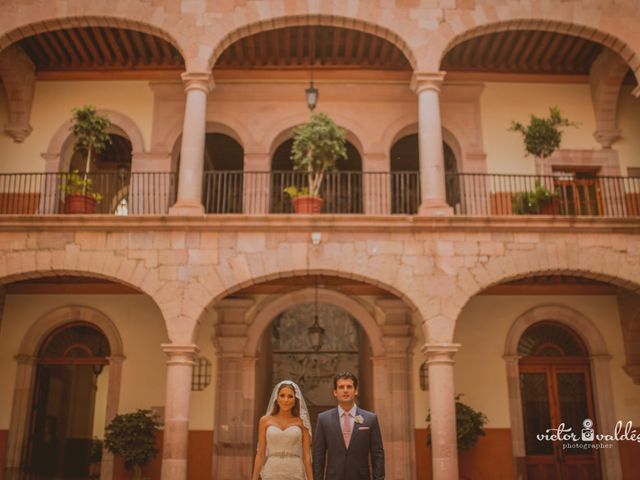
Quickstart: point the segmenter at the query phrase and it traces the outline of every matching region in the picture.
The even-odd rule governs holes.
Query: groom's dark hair
[[[333,387],[335,391],[337,388],[337,384],[339,380],[352,380],[354,388],[357,389],[358,387],[358,380],[355,374],[352,373],[348,371],[344,371],[336,374],[333,379]]]

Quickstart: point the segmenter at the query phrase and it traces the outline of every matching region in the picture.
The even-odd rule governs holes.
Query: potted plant
[[[536,180],[534,191],[529,191],[519,192],[514,195],[512,202],[512,209],[514,214],[554,214],[556,209],[555,203],[557,195],[543,186],[540,180]]]
[[[107,131],[112,124],[106,116],[98,115],[94,106],[87,105],[72,110],[74,121],[71,129],[75,137],[74,150],[80,152],[85,161],[85,169],[81,179],[78,170],[74,170],[69,176],[62,188],[65,194],[65,213],[94,213],[97,204],[103,197],[93,190],[92,182],[88,177],[94,156],[100,153],[112,142]]]
[[[337,126],[328,115],[321,113],[312,114],[310,121],[295,128],[293,132],[294,136],[291,157],[296,171],[306,172],[307,186],[302,189],[292,185],[283,190],[292,198],[295,213],[318,213],[322,210],[323,200],[320,196],[320,190],[325,174],[336,169],[337,159],[347,159],[346,144],[346,134],[345,130]]]
[[[456,416],[457,447],[458,451],[465,451],[475,446],[480,436],[485,436],[486,434],[483,428],[487,422],[487,418],[485,414],[476,410],[460,401],[461,394],[455,396]],[[431,437],[429,432],[427,439],[427,444],[431,447]],[[430,425],[430,412],[427,417],[427,421]]]
[[[93,190],[93,181],[85,175],[81,175],[76,168],[71,173],[64,176],[64,182],[60,189],[65,193],[65,213],[71,214],[86,213],[94,213],[97,205],[103,198],[102,194]]]
[[[537,165],[541,165],[543,160],[551,155],[561,144],[563,132],[561,127],[574,127],[578,125],[563,117],[558,107],[549,107],[549,117],[538,117],[531,114],[529,124],[525,125],[519,122],[513,121],[509,130],[522,133],[526,155],[535,156]],[[555,194],[543,186],[541,180],[536,180],[534,191],[519,192],[514,196],[512,205],[514,213],[521,214],[556,214],[555,203]]]
[[[160,426],[160,422],[152,411],[139,409],[132,413],[117,415],[106,428],[104,444],[107,450],[114,454],[123,458],[126,469],[133,470],[133,479],[138,480],[142,479],[142,467],[159,452],[155,445],[155,438]]]

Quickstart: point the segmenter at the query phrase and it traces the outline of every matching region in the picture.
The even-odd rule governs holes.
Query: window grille
[[[425,361],[420,367],[419,373],[419,377],[420,389],[423,391],[427,391],[429,387],[428,371],[428,367]]]
[[[192,379],[192,391],[202,391],[210,384],[211,380],[211,362],[207,358],[203,357],[197,357],[193,368]]]

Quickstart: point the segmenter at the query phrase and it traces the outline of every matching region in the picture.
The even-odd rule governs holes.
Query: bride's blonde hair
[[[277,398],[281,390],[286,387],[292,390],[295,399],[295,403],[292,409],[292,415],[296,417],[300,417],[300,405],[298,397],[296,395],[296,390],[293,384],[289,383],[282,383],[277,390],[276,401],[275,401],[270,415],[275,415],[279,413],[280,409],[279,405],[277,401]]]

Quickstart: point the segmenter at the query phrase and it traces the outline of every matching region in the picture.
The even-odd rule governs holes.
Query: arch
[[[529,18],[514,16],[507,20],[491,21],[491,17],[486,17],[478,15],[468,19],[477,22],[473,27],[450,37],[448,42],[441,51],[438,61],[439,67],[448,52],[458,45],[469,39],[497,32],[509,30],[534,30],[551,31],[584,38],[600,43],[619,55],[632,69],[637,79],[640,79],[640,60],[636,51],[618,37],[619,32],[607,31],[600,30],[589,25],[540,17],[541,18]]]
[[[119,17],[106,15],[102,16],[95,15],[77,16],[66,16],[62,15],[58,17],[35,22],[28,22],[7,31],[0,36],[0,51],[24,38],[46,32],[56,30],[67,28],[90,27],[115,27],[147,33],[158,37],[172,44],[184,58],[184,50],[178,41],[172,37],[170,33],[163,29],[147,22],[133,19],[131,15]],[[26,15],[25,18],[34,18],[34,15]]]
[[[41,345],[53,331],[73,321],[83,321],[96,327],[105,335],[111,350],[109,358],[110,369],[105,415],[106,425],[117,414],[121,387],[121,366],[125,358],[122,339],[116,326],[106,314],[95,308],[81,305],[69,305],[54,309],[44,314],[30,326],[23,338],[16,356],[17,367],[7,449],[7,467],[12,469],[21,467],[22,452],[26,445],[27,430],[29,426],[29,416],[36,379],[36,361]],[[103,456],[102,469],[109,474],[113,471],[113,456],[108,454]]]
[[[416,66],[416,59],[412,49],[402,36],[386,27],[365,21],[361,19],[335,15],[318,15],[302,14],[298,15],[284,16],[263,19],[257,22],[239,26],[220,39],[214,47],[208,65],[212,69],[218,58],[228,46],[243,38],[260,32],[289,27],[311,25],[340,27],[369,33],[384,39],[398,48],[405,56],[412,67]]]
[[[504,358],[507,364],[507,377],[509,396],[509,410],[512,433],[513,454],[517,459],[526,456],[525,449],[524,430],[521,391],[520,390],[518,344],[526,329],[536,323],[550,320],[570,328],[584,343],[589,353],[593,383],[592,388],[594,399],[594,405],[598,423],[608,429],[612,429],[616,421],[613,403],[613,391],[610,375],[610,358],[604,338],[592,321],[583,314],[572,308],[561,304],[547,304],[534,307],[526,311],[515,320],[508,332],[505,341]],[[602,467],[604,478],[622,478],[622,472],[618,445],[614,441],[613,448],[602,450]]]
[[[124,349],[122,339],[116,326],[108,316],[99,310],[92,307],[77,305],[68,305],[70,306],[60,307],[48,312],[42,316],[28,329],[22,341],[18,351],[18,355],[32,356],[36,356],[42,342],[55,330],[71,320],[80,320],[89,323],[98,327],[108,340],[111,350],[111,356],[116,357],[124,357]]]
[[[107,109],[98,109],[97,113],[108,117],[112,124],[108,132],[119,134],[128,138],[132,145],[132,159],[139,154],[145,152],[144,139],[140,129],[134,121],[126,115],[116,111]],[[73,142],[73,135],[71,131],[74,122],[71,117],[61,125],[56,131],[50,141],[45,155],[59,158],[59,162],[56,171],[60,171],[64,170],[69,159],[62,158]]]
[[[245,349],[245,355],[250,356],[255,355],[262,335],[275,318],[289,308],[306,303],[313,303],[315,299],[315,289],[309,288],[283,295],[260,309],[247,331],[248,340]],[[319,302],[332,304],[344,310],[356,319],[368,336],[374,357],[385,355],[385,351],[382,341],[382,333],[373,316],[357,301],[341,293],[325,289],[318,289],[317,296]]]

